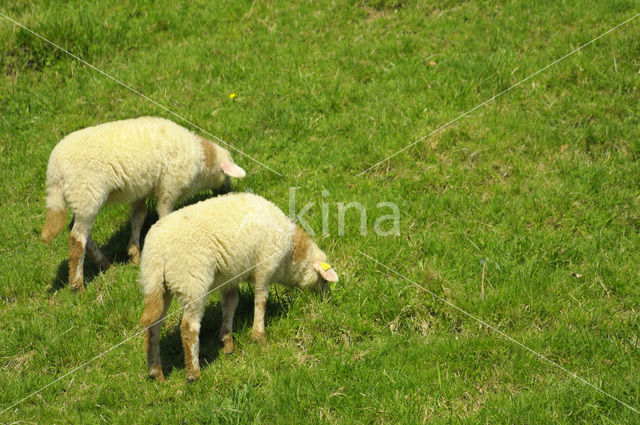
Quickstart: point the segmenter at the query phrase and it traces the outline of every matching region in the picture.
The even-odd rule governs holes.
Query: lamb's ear
[[[242,178],[246,176],[246,172],[240,167],[232,162],[224,161],[220,163],[223,173],[231,177]]]
[[[338,276],[332,266],[327,263],[319,261],[315,261],[313,265],[315,270],[328,282],[338,282]]]

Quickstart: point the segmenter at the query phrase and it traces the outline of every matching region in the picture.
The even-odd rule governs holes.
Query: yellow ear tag
[[[326,271],[332,267],[331,265],[327,263],[321,262],[320,265],[323,270]]]

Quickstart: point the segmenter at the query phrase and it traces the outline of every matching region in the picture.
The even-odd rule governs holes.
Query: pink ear
[[[224,174],[228,175],[228,176],[237,178],[241,178],[245,177],[246,173],[243,169],[234,163],[225,161],[224,161],[222,162],[221,163],[221,168]]]
[[[331,282],[337,282],[339,281],[337,273],[336,273],[332,267],[329,267],[326,271],[322,266],[323,264],[327,265],[327,263],[324,263],[320,261],[315,261],[313,267],[314,265],[314,268],[326,281]]]

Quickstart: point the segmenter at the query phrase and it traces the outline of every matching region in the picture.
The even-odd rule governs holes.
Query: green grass
[[[321,189],[329,190],[331,235],[314,238],[336,265],[342,281],[327,301],[298,291],[273,290],[267,310],[267,345],[251,343],[252,296],[244,287],[236,322],[236,353],[222,356],[215,335],[221,319],[217,295],[212,296],[202,330],[202,381],[186,384],[177,313],[165,323],[162,348],[168,380],[163,385],[146,380],[142,336],[138,336],[1,415],[1,422],[234,423],[637,423],[639,415],[494,333],[357,253],[359,249],[639,410],[640,247],[640,121],[639,117],[640,19],[624,26],[360,178],[354,175],[637,13],[638,1],[374,1],[318,2],[102,1],[6,0],[1,11],[282,173],[282,178],[236,153],[233,157],[250,173],[234,187],[263,195],[288,211],[288,187],[297,186],[299,203],[316,202],[307,219],[317,231],[321,228]],[[0,17],[0,383],[1,410],[137,332],[142,306],[137,267],[124,263],[128,231],[126,206],[104,208],[95,224],[94,238],[117,265],[101,274],[89,263],[87,293],[78,295],[66,287],[67,231],[48,248],[37,240],[44,219],[45,173],[49,151],[66,133],[97,123],[143,115],[174,117]],[[400,237],[379,237],[372,232],[377,202],[395,201],[401,209]],[[347,234],[337,237],[337,202],[360,201],[370,210],[367,235],[358,234],[356,214],[348,214]],[[483,258],[486,264],[483,297],[481,293]]]

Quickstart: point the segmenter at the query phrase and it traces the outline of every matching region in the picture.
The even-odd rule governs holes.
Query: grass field
[[[141,334],[0,415],[3,423],[589,423],[637,423],[640,419],[640,319],[640,164],[640,18],[632,21],[365,174],[358,173],[638,13],[638,1],[440,1],[381,0],[297,2],[279,1],[99,1],[3,0],[0,11],[278,171],[282,177],[235,152],[234,159],[249,172],[233,189],[263,195],[288,212],[289,187],[296,187],[297,204],[315,203],[305,218],[317,232],[322,222],[321,202],[329,206],[329,235],[314,238],[334,262],[342,281],[327,300],[309,293],[273,288],[267,309],[267,341],[264,347],[251,342],[252,292],[244,286],[235,325],[236,353],[222,356],[216,335],[221,320],[217,294],[211,297],[201,336],[202,381],[186,384],[177,312],[165,322],[162,345],[167,383],[148,381]],[[79,295],[67,288],[67,230],[48,247],[38,241],[44,217],[45,171],[50,150],[66,133],[98,123],[144,115],[174,116],[0,17],[0,411],[138,332],[142,303],[137,267],[126,263],[128,207],[106,207],[96,221],[93,237],[117,266],[103,273],[87,263],[87,292]],[[632,407],[625,406],[377,265],[360,250]],[[395,202],[401,211],[400,236],[378,237],[373,231],[377,202]],[[337,236],[337,202],[361,202],[369,212],[366,236],[358,231],[359,216],[350,211],[345,235]]]

